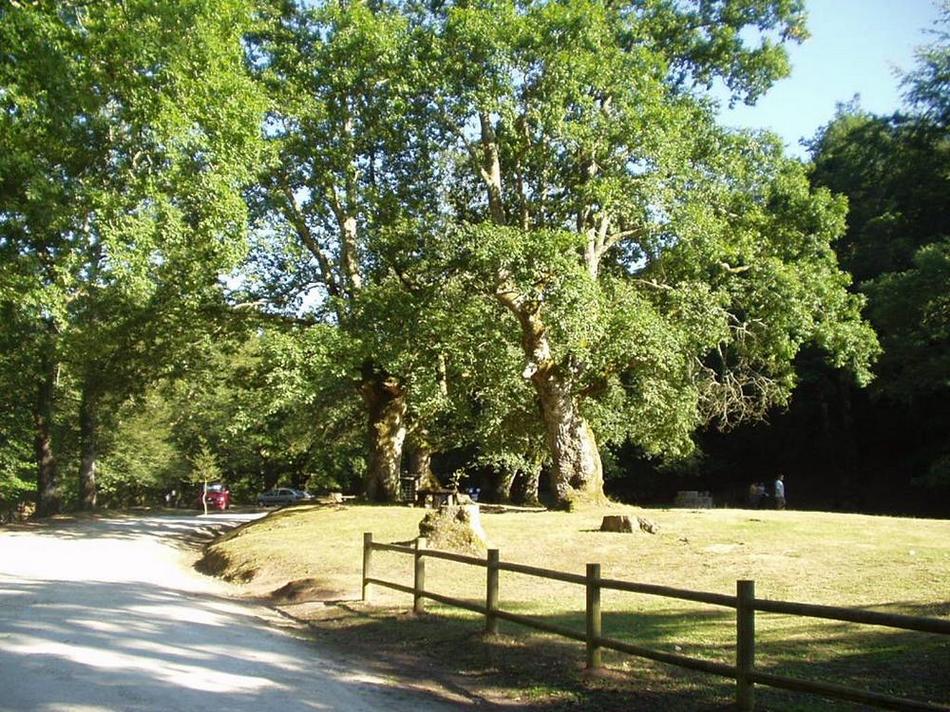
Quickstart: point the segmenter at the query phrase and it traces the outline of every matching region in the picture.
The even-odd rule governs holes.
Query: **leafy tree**
[[[788,70],[783,49],[773,40],[803,37],[801,5],[791,2],[705,3],[640,2],[622,8],[593,0],[558,4],[494,2],[440,6],[417,21],[428,33],[429,77],[442,77],[429,91],[432,116],[446,162],[438,220],[430,219],[428,254],[447,254],[446,273],[460,273],[476,298],[491,298],[511,331],[507,341],[521,344],[521,364],[509,364],[528,380],[539,403],[557,499],[563,504],[602,493],[602,469],[596,430],[607,440],[633,439],[649,452],[688,453],[694,428],[708,419],[727,425],[786,401],[794,383],[793,358],[808,341],[824,346],[833,362],[851,367],[862,379],[877,345],[859,315],[862,300],[850,294],[829,245],[843,227],[844,205],[824,191],[811,191],[803,167],[785,158],[769,137],[724,132],[715,125],[711,106],[698,89],[719,79],[733,90],[735,98],[751,101]]]
[[[220,479],[222,472],[215,455],[206,442],[202,442],[199,450],[191,459],[191,482],[201,485],[201,500],[205,516],[208,512],[207,497],[209,482]]]
[[[144,393],[126,401],[118,409],[100,443],[102,454],[96,480],[100,504],[120,507],[135,504],[142,505],[155,503],[161,495],[172,490],[181,491],[183,483],[189,481],[191,466],[184,451],[175,440],[174,425],[179,414],[173,402],[162,394],[162,388],[153,386]]]
[[[876,451],[877,433],[888,423],[894,436],[890,451],[902,470],[909,462],[921,480],[928,479],[927,472],[945,470],[948,413],[946,407],[950,368],[950,313],[945,292],[950,276],[948,261],[950,229],[945,207],[950,196],[950,141],[947,136],[946,109],[950,87],[946,75],[948,48],[946,32],[938,31],[936,41],[918,52],[918,67],[903,79],[909,112],[879,117],[862,111],[855,105],[842,107],[835,119],[819,132],[812,144],[815,183],[847,195],[850,207],[847,231],[837,247],[843,264],[854,273],[860,290],[868,296],[868,317],[880,335],[883,353],[876,370],[875,399],[864,407],[869,450]],[[950,19],[945,8],[942,26]]]
[[[869,316],[882,335],[884,354],[879,367],[879,389],[894,397],[907,400],[945,392],[950,354],[947,336],[950,325],[946,301],[947,257],[950,227],[945,208],[950,192],[950,143],[946,130],[946,105],[950,89],[945,70],[950,52],[946,32],[937,32],[938,41],[918,51],[918,68],[903,78],[907,101],[915,113],[881,117],[862,112],[855,106],[843,107],[833,121],[819,133],[811,146],[815,160],[814,182],[848,195],[850,208],[848,229],[839,247],[843,264],[851,270],[870,299]],[[945,9],[942,25],[950,21],[950,10]]]
[[[93,506],[96,420],[100,396],[118,382],[128,385],[120,370],[142,373],[143,359],[127,370],[116,361],[128,355],[137,358],[125,335],[163,292],[193,302],[240,253],[245,209],[239,190],[258,154],[258,121],[262,103],[244,71],[241,33],[249,19],[248,6],[240,0],[219,3],[142,1],[133,3],[79,2],[12,4],[0,8],[0,105],[0,249],[3,253],[2,294],[26,329],[31,358],[40,514],[54,513],[63,505],[51,434],[57,372],[66,364],[74,369],[82,386],[83,498]],[[101,374],[103,360],[117,372],[115,382]],[[157,289],[164,282],[175,289]]]
[[[936,38],[933,42],[918,49],[916,54],[917,62],[916,68],[903,77],[902,83],[905,89],[905,99],[912,109],[928,122],[945,129],[950,125],[950,48],[950,35],[945,28],[950,22],[950,2],[943,0],[941,4],[941,14],[932,33]]]
[[[912,115],[874,116],[852,104],[841,107],[836,118],[821,130],[811,145],[814,162],[813,182],[848,197],[849,208],[846,232],[835,246],[842,264],[860,284],[888,272],[902,271],[912,267],[916,251],[946,233],[946,217],[941,205],[947,194],[947,180],[943,175],[947,161],[945,131],[928,121]]]
[[[945,515],[948,429],[946,295],[947,259],[948,146],[945,121],[940,118],[947,86],[938,69],[947,50],[945,34],[936,33],[938,41],[920,51],[918,68],[903,79],[908,101],[906,111],[885,117],[864,112],[856,101],[841,107],[836,117],[818,133],[811,145],[814,164],[810,177],[813,185],[843,195],[848,201],[847,229],[833,245],[842,267],[854,275],[853,291],[867,298],[865,315],[878,333],[883,351],[874,368],[875,378],[869,389],[859,389],[850,374],[829,366],[814,347],[800,351],[795,366],[799,385],[789,407],[772,410],[767,423],[743,426],[723,437],[707,430],[699,437],[705,456],[690,466],[677,462],[672,475],[660,473],[654,493],[639,490],[636,495],[669,501],[676,489],[715,489],[718,495],[740,501],[747,485],[782,470],[790,475],[796,506],[939,515]],[[612,483],[616,488],[636,486],[629,481]],[[640,466],[649,473],[650,466],[641,459]]]
[[[842,227],[843,205],[824,192],[811,193],[803,170],[765,137],[727,133],[716,127],[703,88],[722,80],[738,99],[751,101],[789,70],[781,41],[804,38],[801,4],[785,0],[732,3],[676,3],[651,0],[620,7],[597,1],[513,4],[502,0],[471,5],[278,4],[257,44],[256,65],[275,102],[268,129],[281,159],[259,200],[268,242],[279,247],[265,265],[279,276],[271,309],[306,285],[318,285],[315,317],[341,329],[368,416],[368,494],[394,497],[403,442],[450,445],[477,439],[485,458],[538,466],[537,429],[510,425],[529,422],[537,406],[559,501],[600,494],[603,480],[596,432],[607,441],[632,437],[650,452],[686,453],[697,423],[755,417],[786,399],[794,383],[793,357],[810,340],[863,377],[875,345],[828,245]]]
[[[869,302],[869,318],[880,331],[885,351],[880,367],[880,388],[892,394],[912,401],[916,398],[945,394],[950,385],[950,296],[946,287],[950,280],[950,239],[945,238],[922,247],[915,252],[911,269],[882,274],[866,285]]]
[[[212,448],[224,478],[236,500],[250,499],[263,490],[282,484],[302,488],[358,491],[363,471],[360,465],[363,445],[359,404],[350,397],[351,387],[331,375],[338,369],[336,330],[329,326],[300,328],[301,333],[271,324],[262,326],[252,319],[253,329],[221,339],[203,355],[202,363],[178,378],[164,382],[158,389],[169,413],[170,438],[177,451],[191,458],[206,444]]]
[[[30,392],[32,383],[29,377],[32,354],[25,325],[18,321],[18,316],[5,298],[0,305],[0,360],[0,515],[15,508],[35,486],[34,480],[35,462],[33,447],[32,411],[30,403],[23,398],[21,394]]]
[[[391,500],[397,498],[403,445],[407,434],[407,374],[393,367],[377,349],[379,323],[367,321],[381,297],[365,295],[389,274],[373,243],[383,231],[431,208],[435,189],[428,189],[427,143],[419,120],[426,103],[407,91],[416,70],[409,23],[397,7],[384,4],[327,2],[314,5],[290,2],[273,4],[255,44],[258,76],[273,98],[267,131],[279,159],[256,196],[269,249],[256,265],[267,272],[266,301],[271,310],[299,306],[299,295],[309,289],[313,324],[333,324],[346,338],[347,349],[337,352],[345,368],[338,376],[363,403],[367,449],[365,492],[372,499]],[[389,292],[389,285],[380,285],[382,295]]]

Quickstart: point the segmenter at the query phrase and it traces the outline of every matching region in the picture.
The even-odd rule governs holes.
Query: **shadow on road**
[[[0,544],[0,710],[231,710],[253,712],[312,710],[440,709],[444,706],[423,695],[393,686],[391,681],[350,669],[294,634],[296,626],[272,612],[219,594],[217,582],[201,582],[195,575],[175,568],[176,558],[167,545],[190,534],[205,517],[162,517],[109,519],[2,534]],[[109,565],[111,557],[129,574],[126,580]],[[42,573],[42,557],[52,555],[48,572]],[[76,572],[90,571],[88,581]],[[62,558],[74,556],[68,567]]]
[[[61,540],[96,539],[107,538],[118,539],[157,538],[170,542],[178,542],[190,537],[213,533],[237,527],[266,515],[257,511],[227,512],[211,512],[207,515],[197,511],[180,510],[151,513],[144,515],[120,514],[74,518],[69,517],[46,519],[0,528],[0,533],[16,536],[24,534],[41,537],[51,537]]]

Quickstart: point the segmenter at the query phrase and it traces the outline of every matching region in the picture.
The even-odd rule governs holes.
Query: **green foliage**
[[[836,246],[842,263],[860,283],[886,272],[906,270],[911,266],[916,250],[945,233],[946,223],[942,204],[948,193],[946,170],[949,151],[945,133],[928,121],[909,116],[879,117],[870,115],[853,106],[843,106],[834,120],[820,132],[812,144],[815,165],[813,181],[849,197],[848,230]]]
[[[220,479],[223,473],[216,455],[206,442],[202,442],[199,449],[191,458],[190,478],[191,482],[203,485],[207,485]]]
[[[904,398],[944,392],[950,389],[950,295],[946,286],[950,283],[950,240],[946,239],[920,248],[915,254],[913,268],[907,271],[886,273],[868,283],[866,289],[870,301],[869,317],[881,331],[886,355],[881,364],[881,387]]]
[[[945,296],[949,281],[946,240],[950,230],[946,208],[950,194],[947,132],[943,115],[947,85],[939,79],[938,59],[946,53],[946,35],[938,33],[938,41],[923,51],[918,69],[904,77],[903,86],[911,103],[906,113],[879,117],[861,110],[856,101],[839,109],[839,113],[812,141],[813,165],[809,177],[817,195],[839,194],[838,206],[825,214],[844,223],[844,233],[831,243],[843,268],[853,275],[854,283],[830,296],[825,285],[835,281],[801,279],[796,291],[837,311],[861,309],[879,337],[881,353],[873,368],[874,381],[867,393],[859,392],[849,374],[839,371],[840,358],[823,364],[815,348],[802,350],[794,365],[801,385],[788,409],[772,412],[769,427],[746,428],[727,439],[706,432],[701,438],[711,457],[699,465],[706,489],[730,482],[735,487],[781,468],[794,481],[806,507],[856,508],[865,511],[900,511],[943,516],[946,481],[942,476],[949,442],[947,319]],[[837,351],[848,362],[860,361],[861,354],[841,345],[841,334],[853,344],[869,344],[848,334],[848,329],[868,327],[848,319],[830,332],[822,326],[815,343]],[[801,200],[792,200],[790,214],[806,215]],[[779,315],[779,324],[800,319],[795,312]],[[846,198],[847,216],[840,208]]]
[[[932,43],[917,49],[917,67],[903,78],[902,84],[905,89],[905,98],[909,104],[927,120],[945,129],[950,125],[950,34],[943,28],[950,24],[950,2],[942,0],[941,7],[941,17],[936,23],[938,27],[931,32],[937,39]]]
[[[526,377],[544,367],[567,385],[601,440],[618,443],[630,437],[649,453],[687,454],[695,426],[712,419],[727,426],[786,402],[795,382],[793,359],[806,343],[819,343],[834,363],[848,366],[865,382],[877,347],[873,334],[860,317],[862,299],[850,294],[829,244],[843,229],[844,204],[826,192],[811,190],[802,166],[783,157],[773,138],[724,132],[715,125],[710,106],[697,89],[719,78],[741,97],[752,98],[787,69],[783,50],[769,37],[803,38],[798,3],[745,3],[741,6],[645,3],[626,15],[601,2],[514,5],[502,2],[484,6],[452,6],[435,14],[431,44],[444,78],[435,94],[443,147],[453,167],[441,189],[449,213],[424,254],[445,254],[444,267],[474,299],[497,297],[495,319],[510,331],[501,340],[510,346],[543,335],[545,364],[535,362],[526,345],[520,359]],[[749,48],[740,27],[756,26],[763,45]],[[496,326],[481,335],[485,343],[498,337]],[[688,29],[701,19],[709,34]],[[472,370],[497,369],[484,359]]]
[[[843,261],[854,273],[869,301],[868,316],[880,334],[884,352],[879,367],[878,390],[904,400],[941,393],[947,386],[947,309],[944,296],[948,277],[946,241],[950,228],[944,206],[950,196],[950,143],[945,130],[933,122],[929,110],[913,116],[873,117],[853,107],[843,107],[836,119],[823,129],[813,144],[815,160],[814,181],[848,195],[850,208],[847,232],[838,245]]]
[[[171,490],[181,490],[181,483],[190,480],[191,465],[175,441],[173,427],[176,416],[172,403],[161,395],[158,390],[152,389],[143,396],[123,404],[101,444],[104,451],[96,474],[101,503],[106,506],[126,506],[130,504],[153,504],[159,501],[162,494]]]
[[[861,299],[850,294],[829,244],[842,230],[844,205],[827,193],[811,191],[801,166],[782,158],[774,139],[719,130],[705,88],[722,81],[738,100],[751,101],[789,70],[782,42],[804,39],[802,3],[789,0],[712,3],[649,0],[624,9],[596,0],[557,4],[498,2],[428,6],[278,4],[270,8],[255,42],[256,72],[275,103],[268,134],[280,159],[256,196],[266,250],[254,264],[259,290],[275,310],[293,310],[305,285],[319,284],[313,317],[336,327],[339,342],[321,380],[290,368],[281,387],[295,398],[315,382],[340,394],[365,366],[394,377],[409,397],[408,421],[438,449],[473,448],[481,461],[533,468],[544,456],[544,437],[530,376],[542,367],[559,379],[606,443],[632,438],[650,453],[687,454],[695,426],[713,418],[726,426],[786,401],[795,381],[792,362],[803,345],[816,342],[865,381],[877,345],[860,317]],[[544,364],[526,352],[527,333],[535,327],[545,340]],[[289,331],[286,356],[305,349],[306,331]]]
[[[288,470],[288,481],[314,490],[329,489],[351,491],[361,479],[365,468],[362,425],[364,417],[355,398],[356,384],[347,365],[353,362],[347,341],[338,330],[328,326],[319,326],[302,331],[267,330],[259,339],[259,359],[256,365],[249,395],[254,405],[256,417],[266,419],[270,457],[275,460],[283,458],[294,463]]]
[[[15,502],[22,497],[33,487],[32,482],[35,476],[35,464],[33,460],[31,417],[29,398],[34,394],[28,390],[30,383],[28,377],[31,353],[30,344],[23,339],[23,333],[12,309],[0,301],[0,350],[0,501],[7,503]]]
[[[202,368],[192,370],[183,378],[170,383],[162,390],[174,415],[171,422],[174,442],[179,451],[194,455],[206,444],[214,451],[224,478],[237,498],[250,499],[262,490],[280,484],[321,489],[350,489],[362,472],[361,416],[350,395],[354,385],[332,374],[342,368],[337,331],[328,327],[297,332],[272,327],[243,337],[244,341],[222,342],[209,352]]]
[[[752,101],[789,70],[783,43],[806,37],[800,0],[684,1],[642,0],[623,7],[601,0],[424,4],[137,0],[123,4],[94,2],[16,4],[0,10],[0,299],[2,344],[19,346],[0,361],[5,392],[36,394],[43,362],[61,365],[56,398],[62,445],[76,439],[69,420],[78,403],[96,405],[106,437],[101,479],[107,495],[166,486],[182,475],[183,459],[247,492],[279,482],[351,489],[365,471],[366,410],[359,396],[369,374],[387,378],[408,402],[407,423],[414,436],[441,450],[464,448],[479,462],[532,470],[552,454],[550,399],[539,419],[542,381],[607,443],[634,442],[644,453],[686,456],[698,424],[731,425],[787,402],[796,381],[795,356],[811,344],[866,383],[878,345],[830,245],[844,230],[845,202],[811,185],[802,165],[784,158],[774,137],[721,130],[706,88],[724,83],[734,100]],[[942,277],[940,255],[912,239],[890,263],[903,275],[868,288],[868,294],[923,291]],[[841,138],[862,126],[829,127],[816,173],[834,173],[858,151]],[[4,481],[19,477],[24,448],[0,444]],[[874,219],[875,230],[901,233],[914,216],[890,210]],[[22,399],[4,396],[3,426],[25,417]],[[936,299],[921,310],[921,324],[939,323],[946,306]],[[890,173],[865,150],[867,184]],[[936,72],[912,80],[921,102]],[[882,144],[893,140],[889,127],[865,126]],[[240,287],[225,296],[221,277],[230,272]],[[247,255],[247,218],[254,217],[253,254]],[[858,263],[865,235],[848,235]]]
[[[151,0],[119,4],[97,0],[93,2],[7,3],[0,12],[0,211],[0,302],[11,318],[3,329],[15,328],[24,349],[19,392],[32,401],[44,374],[40,364],[53,363],[81,393],[81,401],[107,415],[164,371],[187,336],[204,328],[203,308],[219,289],[216,280],[242,258],[247,210],[242,193],[261,155],[259,122],[264,98],[245,71],[242,34],[250,25],[250,5],[243,0],[170,2]],[[69,430],[70,413],[63,392],[53,392],[59,428]]]

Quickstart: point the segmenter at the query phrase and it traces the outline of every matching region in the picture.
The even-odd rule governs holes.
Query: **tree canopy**
[[[917,114],[886,119],[849,111],[816,137],[813,167],[785,155],[775,136],[720,127],[710,88],[725,87],[732,101],[753,102],[790,71],[785,45],[808,37],[800,0],[465,1],[461,2],[98,1],[9,5],[0,16],[0,307],[5,315],[0,380],[10,437],[0,443],[3,488],[22,490],[24,462],[34,461],[42,513],[61,506],[59,456],[81,475],[68,496],[94,507],[98,458],[113,492],[169,459],[149,487],[187,479],[188,462],[215,463],[224,477],[254,486],[306,480],[359,490],[372,499],[396,500],[402,474],[428,475],[434,457],[496,472],[497,496],[507,497],[516,481],[534,501],[541,471],[558,506],[603,498],[603,448],[627,444],[649,457],[683,458],[694,452],[697,428],[730,429],[787,406],[810,355],[866,385],[880,348],[863,308],[883,335],[882,387],[915,394],[934,387],[946,373],[944,280],[948,258],[943,214],[946,150],[940,43],[925,51],[905,87]],[[149,418],[155,419],[155,448],[136,461],[129,442],[142,439]]]
[[[0,15],[0,191],[0,295],[25,346],[32,350],[22,388],[36,393],[33,414],[39,472],[39,511],[46,514],[58,511],[62,499],[52,431],[63,365],[80,393],[86,503],[95,504],[94,468],[97,402],[107,390],[123,394],[147,377],[150,347],[168,340],[172,317],[154,334],[147,327],[159,315],[190,313],[214,289],[221,272],[242,256],[246,208],[241,191],[258,159],[262,100],[245,69],[241,38],[250,18],[248,5],[242,2],[46,2],[4,5]]]
[[[632,438],[652,453],[686,453],[696,426],[712,418],[726,425],[785,401],[794,383],[793,358],[804,343],[816,342],[864,379],[876,345],[829,245],[843,227],[843,203],[810,188],[804,170],[767,137],[719,129],[705,88],[719,80],[740,100],[751,101],[789,70],[782,42],[804,38],[802,6],[796,2],[700,3],[640,2],[621,7],[602,2],[498,3],[280,6],[259,38],[256,65],[273,98],[271,134],[281,156],[260,202],[270,231],[294,237],[283,254],[299,257],[304,248],[311,270],[280,270],[291,282],[320,285],[316,319],[338,325],[351,349],[351,372],[368,413],[370,452],[368,490],[392,498],[406,430],[437,437],[451,421],[445,411],[472,413],[483,445],[507,443],[507,460],[534,460],[525,441],[490,432],[481,416],[510,433],[512,413],[522,420],[540,407],[539,429],[516,427],[525,437],[543,435],[557,497],[564,505],[578,493],[597,496],[602,486],[598,442]]]

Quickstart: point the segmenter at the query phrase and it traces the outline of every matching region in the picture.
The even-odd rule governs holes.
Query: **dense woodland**
[[[721,504],[740,503],[750,482],[785,474],[790,506],[950,515],[950,177],[948,37],[941,24],[902,83],[906,107],[894,116],[870,115],[852,101],[810,141],[808,162],[787,156],[776,136],[719,125],[716,95],[751,103],[790,70],[784,45],[808,38],[801,0],[610,0],[406,2],[294,2],[290,0],[41,0],[0,7],[0,510],[31,500],[39,513],[159,503],[171,489],[188,499],[200,480],[222,479],[240,499],[277,484],[344,490],[384,502],[400,498],[400,477],[419,476],[481,489],[483,498],[567,507],[614,496],[646,504],[669,502],[677,489],[710,490]]]

